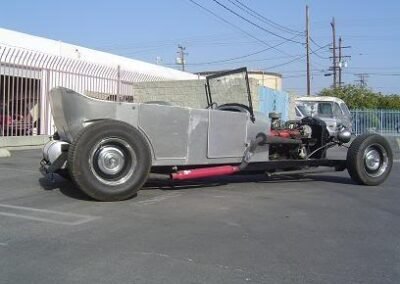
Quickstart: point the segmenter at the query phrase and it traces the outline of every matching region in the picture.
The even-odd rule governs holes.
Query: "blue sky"
[[[212,62],[240,57],[261,51],[285,41],[282,37],[304,42],[304,37],[296,37],[291,33],[259,21],[233,5],[234,0],[217,0],[260,26],[263,30],[252,25],[229,12],[212,0],[193,0],[230,23],[224,22],[187,0],[109,1],[45,1],[12,0],[2,2],[0,22],[1,27],[84,46],[154,63],[157,57],[161,58],[162,64],[177,68],[174,64],[178,43],[186,46],[188,54],[187,59],[187,69],[194,72],[199,71],[225,69],[245,66],[254,69],[283,73],[284,79],[284,88],[301,94],[305,94],[305,58],[300,58],[305,52],[304,45],[292,42],[286,42],[279,46],[279,50],[271,49],[255,55],[222,63]],[[400,93],[400,63],[398,51],[400,50],[400,2],[395,0],[373,1],[352,0],[318,1],[283,0],[277,1],[253,0],[239,0],[244,4],[271,20],[291,30],[303,32],[305,28],[304,12],[306,3],[310,6],[311,22],[311,36],[320,47],[332,43],[330,21],[334,15],[337,25],[337,36],[341,35],[345,44],[352,47],[344,51],[346,55],[352,55],[344,72],[343,79],[345,83],[353,83],[356,78],[355,73],[369,73],[368,86],[384,93]],[[319,51],[311,57],[313,70],[312,87],[314,93],[332,84],[332,78],[323,76],[331,64],[329,47],[320,48],[313,43],[311,49]]]

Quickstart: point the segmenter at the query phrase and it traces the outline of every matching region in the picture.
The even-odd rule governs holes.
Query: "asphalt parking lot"
[[[92,201],[78,191],[73,184],[59,177],[53,182],[41,177],[37,170],[40,157],[40,150],[14,152],[11,158],[0,159],[0,283],[400,283],[400,164],[396,163],[387,182],[377,188],[354,185],[346,172],[313,175],[300,179],[285,177],[269,179],[263,176],[244,177],[236,176],[199,182],[175,185],[155,180],[150,181],[135,199],[114,203],[101,203]]]

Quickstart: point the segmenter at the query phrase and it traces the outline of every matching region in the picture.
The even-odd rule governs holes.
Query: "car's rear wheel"
[[[351,144],[347,154],[347,168],[349,173],[353,180],[359,184],[368,185],[378,185],[384,182],[388,176],[391,170],[393,162],[393,155],[391,147],[387,140],[382,136],[375,134],[366,134],[357,137]]]
[[[69,173],[74,182],[79,186],[81,190],[94,199],[101,201],[113,201],[124,200],[133,197],[146,181],[151,167],[151,153],[147,141],[138,130],[126,123],[119,121],[109,120],[97,121],[83,129],[74,140],[69,149],[68,162]]]

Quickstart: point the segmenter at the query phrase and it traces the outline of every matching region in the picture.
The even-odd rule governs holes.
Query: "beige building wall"
[[[179,81],[170,81],[148,82],[133,83],[133,90],[134,102],[165,101],[179,106],[197,108],[205,108],[207,105],[207,101],[205,91],[205,80],[183,80]],[[247,99],[247,94],[238,88],[222,88],[215,90],[213,97],[217,102],[219,98],[223,98],[223,101],[235,101],[239,103],[248,104]],[[253,105],[254,110],[258,110],[259,108],[258,82],[250,77],[249,81]]]
[[[265,72],[259,71],[249,71],[248,74],[249,78],[251,78],[257,80],[257,81],[260,86],[264,86],[275,90],[281,91],[282,89],[282,76],[279,74]]]

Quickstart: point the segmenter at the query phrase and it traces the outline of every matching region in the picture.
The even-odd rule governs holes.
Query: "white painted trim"
[[[19,210],[26,213],[23,214],[0,211],[0,215],[4,216],[20,218],[35,221],[50,223],[62,225],[67,225],[71,226],[80,225],[94,220],[100,218],[93,216],[76,214],[74,213],[68,213],[57,211],[22,206],[18,206],[6,204],[0,204],[0,210],[5,209],[10,209]],[[47,214],[50,216],[60,216],[77,218],[79,220],[73,221],[61,221],[49,218],[43,217],[38,217],[29,215],[29,212]]]

